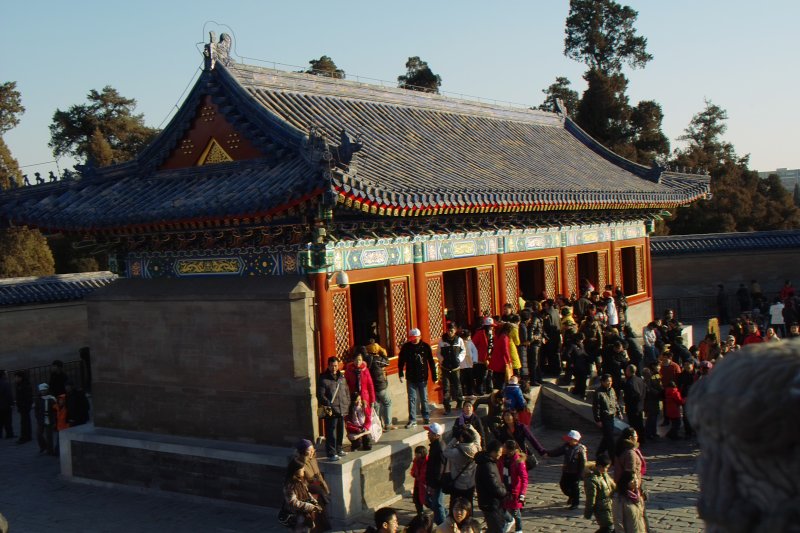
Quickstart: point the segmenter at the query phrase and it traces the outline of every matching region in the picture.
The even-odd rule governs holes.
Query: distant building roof
[[[58,275],[43,277],[28,277],[0,279],[0,306],[21,305],[75,300],[79,300],[95,290],[111,283],[119,277],[110,271]]]
[[[0,195],[0,219],[56,230],[93,231],[212,227],[223,220],[267,216],[315,197],[335,198],[340,208],[387,216],[415,216],[447,213],[648,209],[671,208],[691,202],[709,193],[709,177],[638,165],[609,151],[562,114],[504,107],[400,89],[237,64],[227,59],[210,63],[167,128],[132,162],[105,168],[80,180],[20,188]],[[253,159],[174,170],[163,170],[164,161],[181,150],[188,131],[202,121],[198,111],[207,98],[260,156]]]
[[[773,249],[800,248],[800,230],[783,230],[775,231],[706,234],[652,237],[650,243],[651,252],[653,256],[660,256],[733,251],[742,250]]]

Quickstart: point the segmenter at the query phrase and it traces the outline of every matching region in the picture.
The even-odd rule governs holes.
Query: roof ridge
[[[558,127],[563,127],[564,119],[558,114],[520,106],[513,107],[431,93],[316,75],[299,72],[290,72],[271,68],[235,63],[225,66],[217,64],[214,69],[222,67],[244,85],[251,83],[256,86],[298,92],[373,102],[481,117],[500,120],[515,120],[519,122]]]

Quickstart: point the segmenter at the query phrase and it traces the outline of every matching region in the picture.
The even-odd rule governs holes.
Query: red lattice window
[[[343,358],[347,355],[353,342],[349,298],[349,289],[344,289],[340,290],[335,290],[331,292],[333,312],[333,321],[335,341],[336,356]]]
[[[597,268],[598,286],[599,290],[609,284],[610,284],[610,280],[608,278],[608,251],[597,251]]]
[[[427,277],[427,285],[428,307],[430,340],[432,345],[435,339],[439,339],[444,331],[444,292],[442,274],[438,273]]]
[[[558,293],[558,270],[557,259],[553,258],[545,259],[544,264],[544,274],[545,290],[547,298],[554,298]]]
[[[567,277],[566,281],[567,285],[566,289],[567,295],[572,294],[577,294],[578,287],[577,284],[578,269],[577,256],[568,256],[566,260],[567,264],[566,266],[567,270]]]
[[[511,304],[513,311],[518,313],[519,309],[518,300],[519,295],[518,284],[518,271],[517,264],[507,265],[505,269],[506,298],[507,303]]]
[[[477,290],[479,309],[481,315],[486,316],[490,316],[494,314],[494,290],[493,275],[491,267],[477,270]]]
[[[392,280],[390,283],[391,291],[390,295],[391,299],[391,310],[390,314],[393,350],[390,356],[394,356],[399,355],[399,350],[406,339],[410,323],[410,315],[408,291],[408,283],[405,278],[400,280]]]
[[[637,293],[642,293],[646,292],[645,273],[645,268],[644,251],[642,246],[635,246],[635,257],[637,277],[636,284],[637,289]]]

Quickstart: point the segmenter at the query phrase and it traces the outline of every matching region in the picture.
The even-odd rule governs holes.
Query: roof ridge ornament
[[[226,33],[221,33],[219,41],[215,43],[216,35],[215,31],[209,31],[209,43],[206,44],[204,50],[205,66],[205,70],[213,70],[214,66],[218,62],[225,66],[231,65],[234,61],[230,55],[232,43],[231,37]]]

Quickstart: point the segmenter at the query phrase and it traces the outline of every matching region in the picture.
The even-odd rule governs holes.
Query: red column
[[[609,272],[608,273],[608,279],[610,284],[615,287],[618,285],[622,288],[622,280],[617,280],[617,272],[616,257],[617,245],[615,241],[611,241],[609,253],[610,255],[608,263]],[[622,290],[625,290],[624,286]]]
[[[561,277],[562,281],[561,286],[561,293],[568,296],[569,289],[571,284],[569,282],[569,272],[567,256],[567,247],[561,247]],[[555,298],[555,295],[552,297]]]
[[[502,314],[503,306],[507,303],[507,290],[505,278],[506,275],[505,270],[505,258],[503,253],[498,253],[496,256],[496,266],[497,264],[496,272],[498,301],[497,305],[497,309],[495,312]]]
[[[333,322],[333,313],[331,296],[328,289],[327,274],[323,272],[312,274],[314,280],[315,300],[316,304],[318,335],[317,341],[318,351],[318,369],[320,373],[327,368],[327,358],[335,354],[336,350],[334,329]]]
[[[655,306],[653,288],[653,282],[651,258],[650,245],[650,238],[648,234],[645,239],[643,254],[644,256],[645,264],[643,269],[644,273],[647,277],[647,287],[648,295],[651,300],[651,315],[650,320],[652,320],[655,315]]]
[[[412,294],[412,300],[415,304],[415,325],[421,332],[423,341],[429,342],[431,337],[429,329],[427,284],[424,263],[414,263],[413,267],[414,287],[414,294]]]

